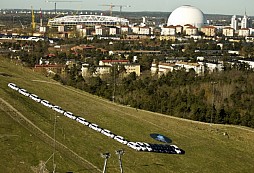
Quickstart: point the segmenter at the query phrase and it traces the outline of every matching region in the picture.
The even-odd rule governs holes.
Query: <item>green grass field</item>
[[[111,156],[108,161],[107,173],[119,172],[118,156],[115,154],[115,150],[124,149],[125,153],[123,156],[123,168],[125,173],[150,173],[159,172],[163,173],[178,172],[224,172],[244,172],[248,173],[254,171],[254,130],[242,127],[221,125],[212,125],[185,120],[150,112],[135,109],[119,105],[113,103],[79,90],[66,86],[61,85],[52,80],[14,63],[0,58],[0,97],[5,100],[46,133],[53,137],[54,117],[57,116],[56,131],[56,140],[62,143],[102,171],[104,159],[99,156],[104,152],[110,152]],[[0,159],[0,170],[4,172],[32,172],[41,162],[46,162],[53,152],[53,147],[46,143],[31,132],[9,117],[9,113],[0,109],[0,145],[2,157]],[[170,138],[174,144],[186,151],[185,155],[173,155],[157,153],[137,152],[115,141],[57,113],[7,87],[8,82],[12,82],[23,88],[27,89],[29,93],[34,93],[43,98],[62,108],[82,117],[132,141],[142,141],[152,143],[158,143],[150,137],[150,133],[157,133],[162,134]],[[65,152],[57,151],[55,155],[56,169],[57,172],[98,172],[98,171],[77,163],[73,160],[69,158]],[[46,167],[51,173],[53,169],[52,162],[52,158],[46,163]],[[228,136],[222,135],[226,132]]]

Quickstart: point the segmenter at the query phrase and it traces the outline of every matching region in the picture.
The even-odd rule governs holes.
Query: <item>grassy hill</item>
[[[98,169],[102,170],[104,161],[100,156],[101,153],[110,152],[111,156],[108,162],[108,167],[107,172],[119,172],[118,156],[115,154],[115,150],[124,149],[123,162],[124,173],[149,173],[160,172],[164,173],[175,172],[250,172],[254,170],[254,130],[238,126],[212,125],[180,119],[156,113],[149,112],[126,107],[110,102],[76,89],[61,85],[24,67],[17,65],[13,62],[0,58],[0,98],[8,102],[18,111],[47,134],[53,137],[54,121],[54,117],[57,116],[56,129],[56,140],[60,143],[66,146],[85,160],[91,164],[83,165],[58,146],[57,144],[55,157],[56,169],[57,172],[100,172]],[[53,170],[52,159],[49,159],[53,151],[53,147],[51,143],[44,140],[38,134],[26,127],[21,125],[10,117],[11,112],[0,108],[0,145],[2,157],[0,159],[0,170],[4,172],[30,172],[40,167],[40,162],[44,163],[48,160],[46,167],[49,171]],[[162,134],[168,137],[179,147],[186,151],[186,155],[174,155],[155,153],[137,152],[115,141],[57,113],[23,96],[7,87],[8,82],[12,82],[23,88],[27,89],[29,93],[34,93],[43,98],[62,108],[82,117],[132,141],[143,141],[151,143],[159,143],[150,138],[150,133],[157,133]],[[229,136],[224,135],[225,131]]]

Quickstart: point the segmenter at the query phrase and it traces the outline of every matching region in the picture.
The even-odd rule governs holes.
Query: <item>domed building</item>
[[[200,28],[205,25],[206,25],[206,19],[203,12],[199,9],[195,7],[189,5],[185,5],[180,7],[179,7],[173,11],[170,15],[168,19],[167,25],[169,26],[171,25],[175,26],[179,25],[183,26],[189,24],[198,28]]]

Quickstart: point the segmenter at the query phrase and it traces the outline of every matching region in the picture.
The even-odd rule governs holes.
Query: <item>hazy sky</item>
[[[128,8],[123,8],[123,11],[153,11],[172,12],[176,8],[182,5],[190,5],[194,6],[198,8],[206,14],[214,14],[243,15],[246,10],[248,16],[254,16],[254,0],[209,0],[211,1],[205,0],[172,0],[72,0],[74,1],[81,1],[83,2],[57,2],[57,9],[66,9],[89,10],[107,10],[110,8],[105,6],[100,6],[103,4],[127,5],[132,6]],[[0,0],[0,9],[13,8],[24,9],[30,9],[32,5],[34,9],[54,9],[54,3],[48,3],[43,0]],[[118,10],[120,9],[115,7],[113,10]],[[51,1],[60,1],[58,0],[48,0]],[[65,0],[68,1],[72,1],[70,0]]]

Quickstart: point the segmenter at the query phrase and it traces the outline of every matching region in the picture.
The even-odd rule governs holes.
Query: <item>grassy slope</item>
[[[160,133],[167,136],[172,139],[173,143],[186,151],[186,155],[171,155],[155,153],[148,153],[136,152],[112,140],[58,114],[56,136],[57,140],[63,143],[93,164],[102,170],[104,160],[100,157],[100,153],[109,151],[112,155],[108,162],[108,172],[119,172],[117,156],[114,154],[117,149],[123,148],[126,152],[123,158],[123,164],[125,172],[131,173],[168,172],[251,172],[254,168],[254,132],[236,128],[231,126],[213,125],[203,124],[174,118],[162,115],[121,106],[104,100],[73,88],[60,85],[29,70],[0,59],[0,95],[33,122],[53,137],[53,125],[55,112],[11,90],[7,86],[8,82],[12,82],[43,98],[63,108],[98,124],[104,128],[107,128],[113,132],[123,136],[132,141],[143,141],[157,143],[148,135],[152,133]],[[38,165],[40,160],[46,161],[52,152],[52,148],[34,136],[30,136],[30,132],[24,129],[1,112],[1,122],[0,135],[5,134],[24,136],[25,137],[5,137],[0,139],[7,139],[7,142],[0,144],[3,155],[0,162],[4,159],[7,165],[2,169],[10,170],[13,164],[16,169],[26,170],[33,166]],[[60,172],[71,170],[77,172],[88,172],[86,170],[64,157],[64,153],[57,153],[56,157],[57,167]],[[54,83],[46,83],[32,80],[48,81]],[[25,164],[15,164],[25,159]],[[229,138],[223,135],[224,131],[229,134]],[[12,156],[7,147],[12,148]],[[51,169],[51,163],[48,163],[48,169]],[[1,75],[4,73],[12,76]],[[17,149],[16,150],[16,146],[21,146]]]

